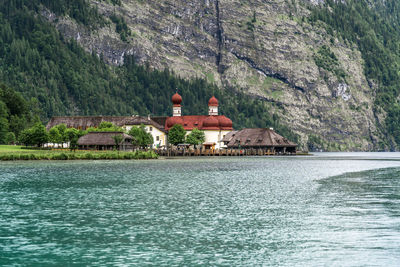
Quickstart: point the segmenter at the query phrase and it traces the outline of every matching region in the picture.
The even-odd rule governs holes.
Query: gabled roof
[[[154,116],[150,118],[152,119],[150,120],[152,120],[160,125],[164,128],[166,120],[167,120],[168,116]]]
[[[83,136],[78,139],[78,145],[115,145],[115,141],[114,141],[113,137],[117,135],[122,135],[123,139],[123,142],[131,142],[132,138],[133,137],[122,132],[89,132],[89,133]]]
[[[228,142],[235,136],[238,131],[231,131],[225,135],[221,140],[221,142]]]
[[[274,130],[266,128],[246,128],[235,133],[233,132],[228,133],[223,140],[224,142],[228,142],[227,147],[238,147],[239,145],[242,147],[296,147],[296,144],[283,137],[275,132]]]
[[[100,123],[105,121],[110,122],[117,126],[121,127],[127,125],[142,125],[140,124],[148,125],[152,125],[158,129],[164,132],[164,126],[154,121],[150,118],[139,116],[62,116],[58,117],[52,117],[48,124],[47,123],[46,129],[48,130],[57,125],[61,124],[65,124],[69,128],[75,128],[86,129],[90,127],[99,127]]]

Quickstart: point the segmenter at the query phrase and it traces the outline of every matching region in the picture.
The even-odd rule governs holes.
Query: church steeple
[[[212,96],[209,101],[208,103],[209,109],[209,115],[212,116],[217,116],[218,114],[218,100],[213,96]]]
[[[176,92],[172,97],[173,109],[173,116],[182,116],[181,109],[181,105],[180,105],[182,101],[182,97]]]

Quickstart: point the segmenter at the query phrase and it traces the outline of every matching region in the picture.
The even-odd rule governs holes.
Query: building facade
[[[153,148],[159,147],[166,146],[167,142],[167,137],[165,129],[164,131],[164,126],[153,120],[149,117],[135,116],[63,116],[61,117],[52,117],[48,124],[47,123],[46,129],[48,130],[57,125],[61,124],[65,124],[69,128],[75,128],[79,130],[85,130],[91,127],[97,128],[102,122],[110,122],[117,126],[122,128],[127,131],[128,131],[133,127],[139,126],[143,124],[147,132],[151,134],[154,140],[153,144]]]
[[[177,93],[172,96],[173,111],[172,109],[172,117],[169,117],[166,119],[164,129],[168,132],[174,125],[178,124],[182,125],[185,130],[187,135],[191,133],[194,128],[204,131],[205,135],[205,140],[204,144],[212,147],[216,149],[226,147],[221,140],[228,133],[233,130],[233,125],[231,120],[225,116],[218,114],[218,100],[214,96],[209,99],[208,106],[208,115],[182,115],[182,109],[181,105],[182,101],[182,97]]]

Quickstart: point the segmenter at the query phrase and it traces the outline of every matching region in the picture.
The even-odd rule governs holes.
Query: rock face
[[[203,77],[223,88],[233,88],[263,99],[271,104],[271,112],[277,113],[283,122],[301,137],[302,144],[307,144],[310,137],[317,137],[320,148],[335,150],[371,150],[375,148],[381,134],[377,126],[385,118],[379,118],[373,113],[374,86],[364,77],[362,56],[355,46],[327,34],[322,26],[313,26],[307,23],[308,10],[306,4],[319,4],[324,1],[296,0],[245,1],[241,0],[194,0],[190,1],[174,0],[122,0],[121,6],[114,6],[103,1],[91,0],[91,4],[96,5],[100,13],[107,17],[113,14],[124,17],[132,33],[127,42],[121,41],[113,23],[106,27],[91,31],[67,18],[54,18],[54,14],[44,11],[42,15],[54,23],[66,37],[75,39],[88,50],[102,55],[110,64],[122,64],[124,54],[134,54],[141,63],[148,63],[156,68],[168,67],[182,77]],[[337,68],[345,73],[344,78],[317,65],[315,59],[321,46],[328,47],[337,59]]]

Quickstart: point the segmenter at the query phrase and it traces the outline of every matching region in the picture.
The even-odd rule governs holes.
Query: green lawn
[[[0,153],[7,152],[24,152],[22,151],[31,152],[35,150],[24,149],[21,149],[22,146],[6,145],[0,145]]]
[[[22,146],[0,145],[0,161],[7,160],[47,160],[88,159],[154,159],[159,157],[155,152],[151,151],[137,151],[133,152],[117,151],[91,151],[77,150],[73,152],[66,149],[42,150],[26,149],[22,149]]]

